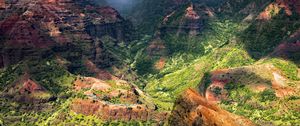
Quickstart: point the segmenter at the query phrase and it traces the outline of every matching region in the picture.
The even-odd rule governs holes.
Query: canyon
[[[123,1],[119,3],[114,1],[98,0],[0,0],[0,125],[129,125],[214,126],[295,125],[299,124],[300,82],[300,54],[300,4],[298,0],[263,0],[259,1],[247,0],[161,0]]]

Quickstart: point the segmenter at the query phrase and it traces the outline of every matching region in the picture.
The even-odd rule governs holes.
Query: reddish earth
[[[133,104],[137,104],[138,100],[138,96],[135,94],[134,93],[132,90],[126,90],[119,89],[111,91],[108,95],[108,97],[112,99],[113,98],[119,98],[120,100],[120,102],[124,103]]]
[[[159,27],[160,27],[160,31],[163,34],[167,33],[167,34],[171,33],[175,33],[177,36],[181,34],[187,35],[185,34],[187,34],[190,36],[194,36],[198,35],[203,28],[204,23],[204,19],[205,20],[214,16],[213,10],[208,7],[197,4],[191,4],[185,9],[185,13],[183,13],[179,10],[175,10],[166,15],[163,20]]]
[[[295,94],[295,89],[294,89],[291,87],[287,86],[286,81],[288,80],[276,72],[273,72],[274,78],[272,82],[272,87],[275,91],[275,94],[276,96],[281,98],[286,96],[290,96]]]
[[[91,99],[94,100],[98,99],[101,100],[107,99],[105,100],[114,99],[118,99],[121,103],[136,104],[138,103],[139,97],[138,95],[133,92],[135,91],[131,89],[129,84],[128,83],[124,84],[125,83],[116,82],[117,87],[118,86],[126,86],[130,88],[128,89],[123,89],[120,87],[120,89],[115,89],[111,90],[112,88],[111,84],[108,83],[104,81],[100,80],[96,78],[88,77],[78,77],[74,83],[74,89],[77,91],[86,90],[88,90],[83,93]],[[99,95],[99,91],[103,93],[101,93]]]
[[[147,53],[151,56],[164,56],[166,53],[166,47],[164,43],[161,39],[162,38],[158,37],[157,38],[153,40],[147,48]]]
[[[87,100],[77,99],[75,100],[74,100],[71,106],[71,110],[72,110],[77,113],[81,113],[87,115],[95,115],[104,120],[117,120],[128,121],[132,120],[141,121],[154,120],[158,122],[162,121],[166,119],[166,113],[157,113],[152,110],[147,109],[145,106],[141,105],[129,105],[131,106],[119,105],[110,104],[103,102],[99,101]]]
[[[22,94],[27,92],[28,93],[32,93],[41,91],[45,91],[45,89],[40,85],[33,81],[29,79],[27,80],[23,83],[23,87],[21,88],[19,92]]]
[[[255,85],[250,85],[250,87],[253,91],[260,92],[264,91],[268,89],[270,89],[270,87],[268,85],[264,84],[257,84]]]
[[[300,1],[298,0],[276,0],[277,4],[278,3],[280,7],[284,8],[286,13],[289,15],[293,14],[292,13],[292,10],[295,10],[299,15],[300,13]]]
[[[216,103],[227,98],[227,92],[223,92],[225,91],[224,87],[226,83],[218,82],[214,81],[216,82],[212,82],[212,83],[208,88],[205,93],[206,99],[212,102],[215,102]],[[216,94],[214,91],[214,90],[218,90],[218,89],[220,90],[220,94]]]
[[[32,103],[41,102],[46,102],[50,96],[46,89],[36,82],[30,79],[30,75],[26,73],[22,76],[15,82],[7,87],[4,91],[3,96],[6,97],[10,97],[14,100],[18,102]],[[44,95],[48,97],[39,97],[39,95]]]
[[[198,126],[202,125],[207,126],[256,126],[251,121],[241,116],[236,115],[228,112],[211,103],[208,101],[194,90],[193,89],[189,89],[183,93],[175,103],[175,105],[170,117],[169,122],[170,125],[183,126]]]
[[[262,20],[269,20],[271,19],[273,15],[271,14],[278,14],[281,9],[277,3],[270,3],[272,4],[268,5],[264,11],[260,13],[258,17],[257,18],[257,19]]]
[[[3,43],[4,47],[0,54],[0,67],[4,67],[18,62],[25,59],[32,58],[38,58],[45,53],[51,53],[52,51],[57,49],[63,52],[56,52],[59,53],[66,53],[62,51],[72,48],[82,48],[75,44],[75,43],[79,41],[86,44],[85,45],[82,50],[91,52],[96,51],[98,45],[95,46],[96,41],[93,36],[89,31],[93,31],[98,37],[105,34],[114,37],[122,36],[126,33],[123,33],[125,25],[124,20],[116,10],[110,7],[100,7],[96,5],[91,5],[91,1],[63,0],[36,0],[32,1],[28,0],[18,0],[14,1],[6,1],[7,9],[1,9],[1,19],[4,18],[0,22],[0,34],[1,38],[4,38]],[[104,56],[106,52],[102,52],[98,54],[77,52],[82,55],[86,54],[94,59],[93,60],[110,57],[108,56]],[[108,72],[102,71],[97,71],[101,79],[104,78],[111,78]],[[94,27],[87,27],[96,23],[104,26],[95,31]],[[63,58],[71,59],[69,54]],[[120,39],[128,39],[125,37],[120,37]],[[115,29],[113,30],[104,30],[106,29]],[[74,52],[80,49],[72,50]],[[98,48],[102,48],[100,44]],[[0,3],[4,1],[1,0]],[[90,9],[94,11],[89,11]]]
[[[6,36],[11,36],[7,42],[6,40],[6,44],[10,46],[24,47],[25,46],[31,46],[39,48],[46,48],[54,44],[55,42],[50,39],[47,39],[47,36],[42,33],[33,27],[34,24],[31,23],[27,21],[23,21],[22,20],[15,22],[15,23],[12,29],[10,30],[2,28],[0,28],[7,32]],[[2,26],[5,25],[7,24],[2,24]]]
[[[94,115],[104,120],[117,120],[128,121],[132,120],[141,121],[146,121],[151,120],[159,123],[166,120],[168,113],[162,112],[157,112],[152,108],[147,105],[140,102],[140,96],[143,94],[140,94],[138,89],[131,87],[128,82],[120,80],[115,80],[115,82],[109,84],[103,81],[96,78],[88,77],[78,77],[74,83],[74,87],[76,91],[80,91],[85,90],[84,94],[86,95],[88,99],[77,99],[73,101],[70,107],[72,111],[83,114],[88,115]]]
[[[272,17],[272,13],[274,14],[278,14],[281,9],[283,9],[285,11],[286,15],[290,16],[295,12],[299,14],[300,14],[300,1],[298,0],[276,0],[276,2],[274,2],[267,6],[265,10],[262,12],[261,12],[257,18],[257,19],[264,20],[270,20]]]
[[[6,8],[5,1],[6,0],[0,0],[0,9],[5,9]]]
[[[75,90],[79,91],[80,90],[85,89],[89,89],[101,91],[106,91],[110,89],[112,87],[109,84],[101,80],[95,78],[89,77],[78,77],[74,83],[74,86]]]
[[[1,31],[0,34],[4,35],[9,40],[5,43],[11,46],[18,47],[22,47],[27,46],[31,47],[44,48],[48,47],[54,44],[56,42],[50,39],[52,29],[54,26],[49,29],[47,26],[48,23],[55,22],[57,23],[61,18],[57,13],[62,11],[66,11],[66,10],[65,6],[59,6],[56,4],[39,1],[38,1],[34,4],[31,5],[34,7],[29,8],[23,13],[19,14],[15,13],[10,13],[6,19],[0,23],[0,27]],[[18,3],[11,5],[17,8],[23,6],[27,6],[27,3],[22,3],[22,1],[16,2]],[[48,29],[50,32],[47,34],[48,33],[42,30]],[[4,14],[1,16],[5,16],[5,12]]]
[[[30,75],[26,73],[22,76],[21,76],[19,80],[13,84],[14,86],[14,88],[16,88],[20,94],[28,94],[38,92],[42,92],[47,90],[41,86],[41,85],[34,81],[30,79]]]
[[[282,98],[287,96],[291,96],[295,94],[295,90],[293,88],[289,87],[279,87],[278,85],[274,84],[273,83],[272,87],[275,91],[276,98],[277,97]]]
[[[165,66],[166,60],[165,62],[166,59],[162,57],[155,63],[155,68],[158,70],[162,70]]]
[[[194,8],[192,4],[191,6],[186,9],[186,12],[185,17],[189,19],[196,20],[200,19],[200,16],[196,13],[198,12],[194,11]]]
[[[214,102],[218,102],[222,100],[227,98],[227,92],[224,88],[226,84],[232,81],[232,80],[229,75],[229,74],[226,73],[230,72],[226,69],[224,70],[219,70],[213,71],[211,75],[212,75],[210,79],[211,81],[211,82],[210,86],[206,89],[205,94],[207,100]],[[213,91],[217,90],[221,91],[219,93],[221,94],[217,94]]]

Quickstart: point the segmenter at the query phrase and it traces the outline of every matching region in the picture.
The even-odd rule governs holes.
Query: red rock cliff
[[[0,0],[0,9],[4,9],[6,7],[5,2],[5,0]]]
[[[256,126],[251,121],[243,117],[235,115],[224,110],[223,110],[217,106],[209,102],[203,97],[194,90],[193,89],[189,89],[183,93],[176,102],[170,118],[169,120],[169,124],[173,126]]]

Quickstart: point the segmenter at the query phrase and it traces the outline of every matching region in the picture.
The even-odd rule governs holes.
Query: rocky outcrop
[[[36,82],[31,79],[29,74],[26,73],[13,83],[7,86],[1,94],[2,97],[9,98],[15,101],[25,103],[36,103],[47,102],[52,99],[54,98],[46,89]]]
[[[260,20],[270,20],[272,17],[273,16],[277,15],[280,11],[281,9],[277,3],[271,3],[271,4],[267,6],[265,10],[258,15],[257,19]],[[291,12],[286,12],[289,13]]]
[[[106,7],[92,8],[93,7],[87,8],[91,11],[96,10],[100,15],[101,13],[101,17],[94,17],[93,14],[90,18],[91,22],[87,23],[85,28],[87,33],[93,37],[101,38],[101,37],[105,36],[109,36],[117,40],[115,41],[118,42],[123,41],[127,42],[131,41],[134,36],[134,34],[132,34],[133,28],[132,23],[127,20],[123,19],[119,13],[114,8],[107,6]]]
[[[90,77],[86,77],[82,78],[78,77],[74,83],[75,87],[73,88],[78,91],[84,89],[89,89],[101,91],[106,91],[110,89],[112,87],[109,84],[103,81],[99,80],[95,78]]]
[[[86,100],[82,100],[78,99],[74,100],[71,106],[71,110],[72,110],[77,113],[81,113],[87,115],[95,115],[100,118],[104,120],[110,120],[131,121],[146,121],[150,120],[160,122],[165,120],[167,116],[166,117],[167,113],[160,113],[149,109],[142,105],[121,105],[111,104],[99,101]]]
[[[111,37],[116,39],[116,41],[114,42],[118,42],[123,41],[127,42],[131,41],[134,36],[135,35],[131,34],[133,29],[131,28],[133,27],[131,23],[129,21],[125,21],[120,22],[104,24],[88,24],[86,27],[86,32],[90,35],[95,37],[99,37],[100,38],[107,35],[107,36],[111,36]]]
[[[177,100],[175,103],[174,109],[169,120],[169,124],[173,126],[256,126],[251,121],[241,116],[236,115],[228,112],[211,103],[208,101],[194,90],[193,89],[189,89],[183,93]]]
[[[5,9],[6,7],[5,0],[0,0],[0,9]]]
[[[263,12],[262,12],[258,15],[257,19],[262,20],[269,20],[274,16],[278,15],[281,10],[283,10],[283,11],[286,15],[290,16],[294,14],[300,14],[300,2],[295,0],[276,0],[276,1],[271,3],[265,8]]]
[[[266,0],[255,1],[243,0],[238,1],[232,0],[227,0],[229,1],[219,2],[223,4],[217,9],[219,13],[225,14],[242,16],[244,19],[244,21],[251,21],[255,19],[256,17],[256,19],[264,21],[269,20],[273,17],[279,14],[279,13],[282,9],[282,12],[289,16],[296,14],[300,12],[300,5],[299,1],[295,0],[276,0],[272,1]]]
[[[114,120],[124,118],[124,121],[135,120],[144,120],[144,121],[148,119],[148,112],[143,106],[143,108],[139,106],[131,107],[123,106],[111,105],[107,105],[103,103],[99,102],[85,101],[74,101],[71,107],[73,111],[87,115],[97,115],[101,118],[107,120]],[[136,117],[132,117],[132,115],[137,115]],[[138,111],[137,107],[141,109]],[[138,115],[138,119],[137,117]]]
[[[153,39],[148,46],[146,50],[149,55],[152,56],[166,56],[168,52],[163,40],[159,37],[158,37],[154,39]]]
[[[88,77],[78,77],[74,83],[74,87],[76,91],[84,91],[84,95],[89,99],[77,99],[73,100],[70,107],[72,111],[86,115],[94,115],[104,120],[138,121],[154,121],[160,123],[166,120],[168,113],[164,112],[159,112],[155,111],[155,108],[150,105],[144,100],[145,95],[139,90],[129,85],[126,81],[120,80],[110,81],[110,83],[94,78]]]
[[[160,27],[160,31],[162,35],[169,32],[174,33],[178,35],[183,34],[187,34],[191,36],[195,36],[196,35],[203,29],[204,21],[204,20],[210,16],[213,16],[213,14],[206,10],[210,10],[206,7],[203,7],[192,4],[188,6],[187,5],[185,10],[182,10],[181,8],[177,10],[175,10],[166,16],[165,16],[163,21]],[[197,10],[196,11],[195,6],[197,6]]]

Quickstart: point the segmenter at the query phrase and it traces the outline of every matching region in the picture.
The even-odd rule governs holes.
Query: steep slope
[[[116,65],[121,66],[123,62],[119,62],[108,49],[106,45],[111,45],[117,47],[119,43],[125,43],[125,47],[134,38],[133,29],[131,23],[120,16],[120,15],[114,8],[97,6],[92,1],[72,0],[49,0],[45,1],[41,0],[19,0],[15,1],[5,1],[5,8],[1,8],[0,32],[1,38],[0,65],[1,69],[0,73],[1,105],[0,120],[1,124],[10,125],[48,125],[50,120],[54,120],[63,109],[71,113],[69,102],[74,98],[80,98],[80,92],[73,91],[73,86],[76,79],[75,75],[82,76],[86,75],[95,77],[106,80],[110,80],[117,77],[102,69]],[[135,94],[131,92],[128,96],[134,96]],[[72,125],[72,122],[67,123]],[[101,122],[102,125],[105,121]],[[123,97],[127,98],[127,95]]]
[[[87,1],[29,1],[21,0],[7,3],[8,6],[1,16],[6,19],[1,21],[1,40],[3,38],[1,52],[1,61],[4,63],[0,66],[5,66],[16,63],[19,61],[26,59],[41,57],[50,53],[64,53],[73,49],[80,48],[72,51],[80,51],[72,53],[82,53],[93,61],[102,63],[104,67],[108,65],[107,63],[96,60],[99,59],[105,59],[107,52],[105,52],[101,44],[101,37],[106,36],[116,39],[116,42],[124,41],[127,42],[131,40],[131,35],[130,23],[124,20],[115,9],[108,7],[93,7],[91,2]],[[75,55],[78,57],[82,57],[84,55]],[[67,59],[73,59],[69,55]],[[65,48],[71,49],[67,51]],[[83,51],[85,50],[93,50],[91,51]],[[43,53],[47,50],[46,54]],[[96,55],[93,54],[94,51]]]
[[[190,89],[186,91],[177,99],[175,107],[174,105],[174,109],[170,118],[170,125],[176,125],[181,126],[190,125],[188,126],[195,125],[203,125],[208,126],[212,125],[219,126],[255,126],[251,121],[243,117],[238,116],[230,113],[220,108],[209,102],[203,97],[194,90]]]
[[[134,23],[135,24],[138,26],[140,32],[146,34],[151,34],[156,31],[157,28],[159,23],[162,21],[164,16],[171,13],[175,8],[178,8],[182,6],[180,5],[184,5],[189,3],[189,0],[167,0],[163,1],[155,0],[150,1],[144,0],[136,5],[136,8],[134,8],[129,16]],[[141,11],[136,11],[136,10],[140,10]],[[138,17],[142,17],[143,18],[138,18]]]
[[[167,50],[172,53],[164,56],[164,67],[159,70],[147,79],[147,85],[145,89],[153,98],[159,109],[166,110],[171,110],[174,103],[179,94],[192,87],[199,90],[201,94],[205,95],[207,99],[236,114],[245,116],[259,125],[297,125],[299,117],[298,112],[299,83],[299,68],[298,43],[299,39],[298,32],[299,26],[298,1],[249,1],[251,0],[233,1],[229,0],[220,3],[216,6],[207,6],[214,13],[214,18],[207,18],[204,27],[197,36],[184,35],[182,34],[177,36],[173,34],[161,39],[160,43],[165,46],[164,50]],[[187,45],[192,44],[194,39],[196,45],[189,48],[181,49]],[[193,10],[201,9],[195,3]],[[273,107],[281,112],[266,109]],[[282,109],[278,106],[285,106],[289,109]],[[166,31],[162,36],[171,33]],[[292,104],[282,104],[282,102],[287,102]],[[180,10],[184,13],[184,8]],[[202,13],[206,11],[202,10]]]
[[[152,0],[139,1],[128,16],[138,28],[138,36],[130,21],[123,18],[116,9],[104,5],[107,1],[84,0],[31,0],[0,1],[0,69],[0,98],[1,102],[0,111],[0,124],[17,125],[298,125],[300,120],[299,105],[300,91],[299,82],[300,78],[299,35],[300,23],[299,2],[295,0]]]

